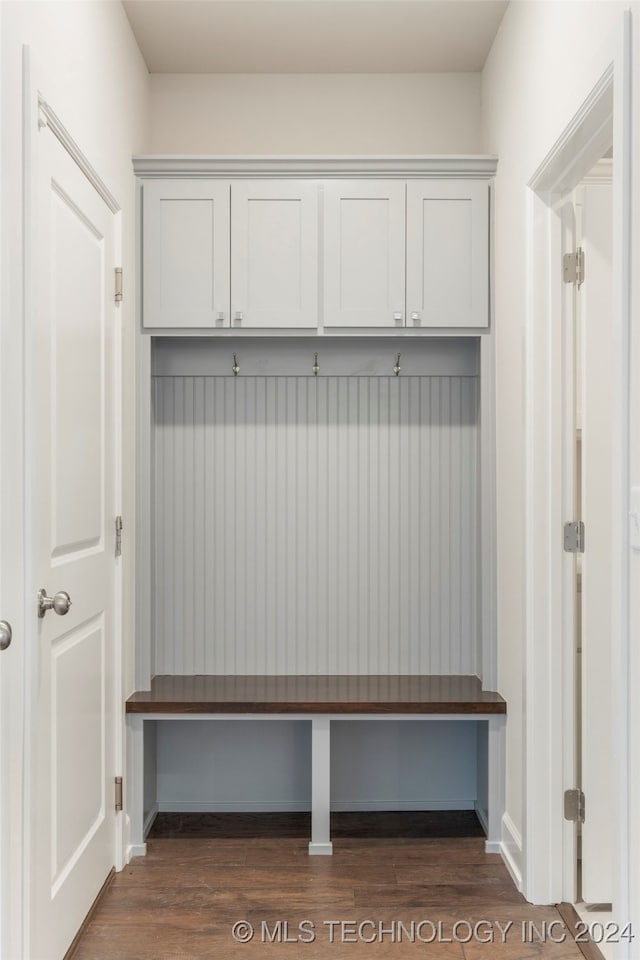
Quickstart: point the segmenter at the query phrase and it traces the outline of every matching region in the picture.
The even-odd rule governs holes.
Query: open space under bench
[[[155,796],[158,780],[158,732],[176,721],[204,721],[213,739],[220,724],[228,730],[228,721],[250,723],[257,736],[259,752],[266,721],[279,722],[291,728],[297,754],[305,757],[301,777],[309,776],[312,825],[309,853],[331,855],[330,816],[332,805],[332,774],[351,765],[351,774],[357,778],[362,759],[362,745],[350,739],[354,721],[366,721],[370,732],[369,747],[375,754],[376,742],[384,742],[385,731],[401,725],[403,746],[415,753],[412,766],[421,767],[421,741],[449,751],[455,750],[455,724],[469,723],[476,752],[475,757],[464,756],[470,740],[467,730],[458,764],[474,767],[476,783],[474,806],[487,835],[487,850],[497,850],[504,799],[504,733],[507,705],[499,693],[483,690],[479,678],[471,676],[288,676],[171,676],[155,676],[148,691],[135,691],[126,703],[129,740],[129,781],[132,792],[130,845],[132,854],[145,852],[145,835],[159,807]],[[262,774],[252,735],[240,740],[234,737],[225,746],[233,751],[233,763],[259,780]],[[189,740],[181,728],[176,733],[182,744],[182,760],[189,756]],[[402,770],[396,765],[382,777],[402,778]],[[197,766],[206,761],[199,749],[191,759]],[[266,777],[271,776],[268,763],[261,769]]]

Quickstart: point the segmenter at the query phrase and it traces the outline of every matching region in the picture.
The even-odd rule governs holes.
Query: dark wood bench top
[[[126,702],[126,713],[324,713],[347,714],[371,713],[444,714],[506,714],[506,702],[497,692],[483,691],[480,680],[474,676],[355,676],[347,675],[325,676],[304,676],[282,675],[272,676],[161,675],[153,677],[150,691],[135,691]]]

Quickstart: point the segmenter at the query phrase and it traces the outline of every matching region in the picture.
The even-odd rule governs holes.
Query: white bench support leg
[[[500,852],[502,837],[502,822],[505,806],[505,742],[506,718],[503,714],[488,720],[488,834],[486,844],[486,852]]]
[[[329,718],[313,718],[312,724],[312,835],[309,850],[309,855],[331,855],[333,851],[330,836],[330,722]]]
[[[125,809],[129,822],[129,834],[128,857],[146,855],[146,844],[144,838],[144,722],[142,715],[128,714],[127,719],[127,776],[125,782]]]

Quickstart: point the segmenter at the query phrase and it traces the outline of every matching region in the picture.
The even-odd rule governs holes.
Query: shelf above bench
[[[463,714],[506,715],[506,701],[496,692],[482,690],[481,681],[475,676],[437,676],[431,675],[407,676],[354,676],[350,675],[316,676],[273,675],[269,676],[158,675],[152,679],[150,691],[135,691],[126,702],[126,712],[130,714],[241,713],[378,714]]]

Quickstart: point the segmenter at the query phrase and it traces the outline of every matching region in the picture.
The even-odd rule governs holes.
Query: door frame
[[[4,457],[0,486],[1,576],[0,589],[1,617],[9,621],[13,631],[12,646],[1,654],[0,681],[0,728],[3,732],[0,747],[0,957],[24,957],[24,906],[25,902],[23,789],[24,785],[24,713],[27,601],[25,590],[25,432],[25,346],[24,339],[26,300],[23,269],[24,257],[24,222],[29,192],[16,190],[17,183],[9,184],[9,172],[15,168],[25,184],[24,149],[15,165],[14,146],[2,132],[2,172],[0,262],[1,285],[0,362],[1,377],[0,434],[2,449],[11,453]],[[3,63],[1,83],[9,86]],[[16,222],[19,226],[19,236],[14,235]]]
[[[23,721],[23,741],[20,748],[24,758],[20,825],[19,854],[21,881],[16,897],[20,920],[15,920],[15,936],[20,936],[22,948],[21,956],[30,956],[31,888],[31,837],[30,818],[32,789],[33,717],[36,702],[34,666],[31,652],[37,639],[33,617],[35,602],[33,555],[32,512],[29,508],[28,495],[33,458],[32,451],[37,439],[38,424],[30,401],[32,372],[29,363],[34,332],[34,284],[38,282],[33,269],[36,247],[37,211],[34,206],[38,171],[38,137],[43,126],[49,127],[49,135],[54,135],[114,215],[115,262],[122,262],[122,214],[120,205],[108,187],[42,93],[41,73],[33,62],[29,46],[23,49],[22,96],[23,131],[22,152],[22,267],[21,289],[23,308],[20,319],[20,334],[24,351],[20,377],[24,402],[24,460],[21,465],[25,502],[22,534],[24,563],[21,595],[24,599],[24,663],[20,696]],[[114,760],[118,772],[123,773],[125,735],[123,681],[123,576],[122,561],[116,558],[114,572],[113,629]],[[113,402],[113,462],[114,516],[122,512],[122,440],[123,434],[122,411],[122,309],[114,300]],[[113,854],[115,869],[122,869],[125,861],[125,812],[116,813]]]
[[[561,219],[558,213],[559,201],[572,191],[613,141],[613,298],[614,382],[620,385],[614,400],[613,488],[616,498],[612,519],[613,553],[612,576],[614,613],[611,633],[613,657],[613,736],[618,748],[614,778],[615,805],[614,904],[618,919],[631,920],[629,896],[629,766],[627,665],[629,656],[628,512],[629,404],[628,346],[630,323],[631,267],[631,17],[623,12],[607,68],[529,181],[528,206],[529,261],[527,303],[526,437],[526,627],[524,807],[524,893],[531,902],[548,903],[574,899],[576,850],[575,829],[563,820],[563,790],[574,785],[576,730],[574,637],[572,632],[574,591],[570,560],[563,552],[562,531],[568,501],[566,447],[567,417],[567,356],[562,320],[564,295],[561,274]]]

